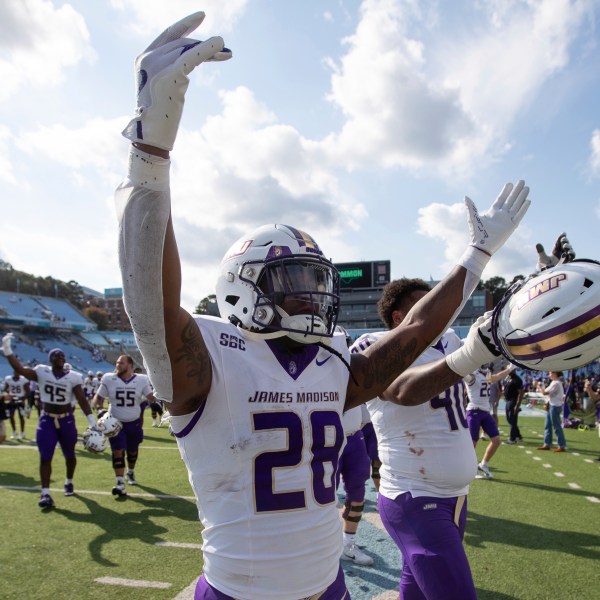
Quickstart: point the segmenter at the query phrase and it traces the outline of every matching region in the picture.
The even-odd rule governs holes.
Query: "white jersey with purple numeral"
[[[490,410],[490,382],[488,382],[488,376],[486,371],[477,370],[468,377],[465,378],[465,382],[467,386],[468,401],[467,410],[472,410],[477,409],[489,412]]]
[[[418,406],[403,406],[377,398],[368,402],[367,406],[377,435],[379,456],[382,463],[380,493],[391,500],[406,492],[411,492],[413,496],[452,497],[468,493],[469,484],[477,473],[477,460],[469,433],[465,410],[465,386],[461,381],[436,397]],[[450,328],[435,346],[425,350],[412,366],[434,362],[460,347],[462,342]],[[379,332],[361,336],[352,347],[352,351],[362,351],[388,332]]]
[[[96,394],[103,398],[108,398],[110,405],[110,414],[121,422],[131,422],[140,418],[141,412],[140,405],[146,400],[146,396],[153,392],[148,377],[144,375],[134,374],[129,380],[124,380],[116,374],[112,373],[108,373],[103,375],[100,385]]]
[[[336,503],[336,469],[345,438],[341,422],[349,374],[343,362],[326,350],[315,346],[306,346],[299,355],[284,356],[273,342],[248,338],[235,326],[220,319],[201,317],[196,319],[211,358],[212,384],[205,405],[195,414],[170,419],[196,495],[203,532],[204,574],[208,582],[224,593],[236,598],[270,600],[295,600],[313,595],[329,586],[337,576],[342,545],[341,524]],[[348,359],[345,336],[333,337],[332,347]]]
[[[4,390],[10,394],[12,400],[17,400],[22,399],[27,395],[26,387],[29,382],[28,379],[20,375],[15,381],[14,376],[10,375],[5,377],[5,381]]]
[[[36,373],[41,403],[52,405],[59,407],[71,406],[77,401],[72,391],[76,386],[84,384],[81,375],[73,371],[66,372],[60,377],[55,376],[50,366],[44,365],[38,365],[33,368]]]

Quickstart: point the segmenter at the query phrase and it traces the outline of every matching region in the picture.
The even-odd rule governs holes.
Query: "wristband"
[[[93,415],[91,414],[87,415],[87,417],[90,427],[95,428],[96,426],[96,421]]]
[[[459,260],[457,264],[463,267],[480,278],[486,265],[490,261],[491,256],[476,246],[468,246],[467,248]]]

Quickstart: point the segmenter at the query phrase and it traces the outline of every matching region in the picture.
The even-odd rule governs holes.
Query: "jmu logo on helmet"
[[[519,310],[531,301],[549,292],[558,288],[561,282],[567,279],[567,275],[564,273],[560,273],[551,277],[534,285],[530,289],[523,290],[522,294],[518,300],[516,308]]]

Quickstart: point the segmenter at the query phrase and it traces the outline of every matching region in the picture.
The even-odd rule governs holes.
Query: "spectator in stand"
[[[595,390],[593,385],[590,379],[586,379],[584,385],[584,393],[586,393],[592,401],[596,402],[596,408],[597,428],[600,437],[600,391]],[[596,462],[600,462],[600,457],[596,459]]]
[[[523,397],[524,393],[523,381],[516,372],[516,369],[512,369],[508,376],[508,380],[504,382],[503,392],[504,390],[506,419],[510,427],[510,439],[503,442],[509,445],[513,445],[522,440],[521,433],[518,426],[518,415]]]
[[[555,431],[557,440],[558,447],[553,451],[558,452],[566,452],[566,441],[562,425],[563,404],[565,399],[565,394],[563,385],[561,379],[563,373],[558,371],[551,371],[549,374],[551,382],[547,387],[539,381],[537,385],[537,391],[548,397],[544,439],[544,444],[537,449],[540,450],[550,450],[552,445],[552,428]]]

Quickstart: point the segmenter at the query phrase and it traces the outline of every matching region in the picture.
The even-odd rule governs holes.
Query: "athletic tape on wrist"
[[[480,278],[486,265],[487,265],[491,257],[489,254],[474,246],[468,246],[458,262],[458,264],[464,267],[479,278]]]

